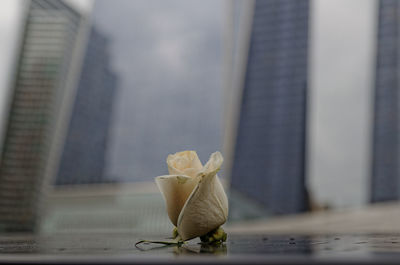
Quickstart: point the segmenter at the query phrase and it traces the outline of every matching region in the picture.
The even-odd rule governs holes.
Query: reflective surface
[[[333,260],[368,262],[378,261],[385,262],[400,260],[400,235],[377,234],[369,235],[256,235],[248,235],[230,234],[227,243],[219,246],[200,245],[198,240],[193,240],[181,247],[152,244],[140,246],[145,250],[136,249],[134,245],[139,239],[137,237],[125,234],[88,234],[84,235],[19,236],[0,237],[0,262],[14,260],[36,261],[45,262],[50,260],[59,262],[80,261],[95,261],[112,262],[127,261],[134,262],[141,259],[159,259],[163,262],[182,260],[177,258],[183,256],[185,261],[196,261],[199,256],[209,259],[211,254],[215,259],[218,255],[218,261],[236,262],[240,259],[254,260],[269,262],[276,259],[296,263],[301,260],[305,260],[323,262]]]

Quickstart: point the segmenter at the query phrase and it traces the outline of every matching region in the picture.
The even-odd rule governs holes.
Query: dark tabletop
[[[123,264],[146,263],[202,263],[204,262],[233,263],[298,264],[393,264],[400,263],[400,234],[357,234],[315,235],[270,235],[266,234],[254,235],[230,234],[226,243],[218,246],[201,245],[198,240],[192,240],[180,247],[151,244],[140,244],[141,249],[135,247],[135,242],[144,238],[126,234],[110,234],[67,234],[32,236],[26,235],[0,236],[0,263],[57,263],[61,264],[84,263],[90,264],[95,263],[119,263]],[[149,237],[144,239],[163,239],[161,238]]]

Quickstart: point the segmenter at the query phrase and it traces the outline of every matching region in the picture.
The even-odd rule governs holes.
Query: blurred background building
[[[0,230],[32,231],[35,227],[39,213],[38,205],[41,194],[47,178],[53,173],[55,165],[53,159],[57,145],[60,121],[63,117],[63,112],[68,102],[69,94],[73,94],[74,81],[76,74],[73,69],[79,69],[79,62],[76,58],[82,45],[80,32],[83,27],[84,20],[81,14],[63,2],[59,1],[34,0],[29,3],[21,47],[10,99],[10,105],[2,152],[0,170]]]
[[[231,175],[231,188],[262,204],[273,214],[285,214],[296,213],[307,210],[308,206],[305,184],[307,86],[309,1],[278,1],[255,1],[254,12],[248,53],[245,71],[242,99],[240,106],[238,129]]]
[[[57,185],[79,184],[102,183],[112,181],[105,176],[105,169],[107,162],[106,157],[110,139],[109,135],[112,124],[112,117],[113,109],[117,88],[117,78],[112,69],[110,63],[109,39],[97,29],[94,25],[91,30],[84,60],[82,72],[77,90],[74,106],[66,140],[63,150],[57,177],[55,183]]]
[[[378,202],[392,200],[398,200],[400,197],[400,149],[399,126],[400,117],[399,106],[399,65],[399,37],[400,1],[379,1],[379,5],[377,37],[377,53],[375,91],[374,101],[375,105],[373,133],[373,139],[371,193],[371,202]]]

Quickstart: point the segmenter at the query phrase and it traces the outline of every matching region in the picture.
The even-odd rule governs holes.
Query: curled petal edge
[[[216,174],[220,169],[223,162],[223,158],[220,152],[216,152],[211,155],[209,160],[198,175],[199,181],[191,193],[189,197],[183,206],[178,218],[177,225],[178,232],[183,240],[188,240],[200,236],[202,236],[217,228],[226,222],[228,214],[228,200],[226,194],[220,181]]]

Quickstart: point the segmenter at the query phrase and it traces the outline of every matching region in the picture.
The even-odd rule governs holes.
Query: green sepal
[[[227,239],[227,235],[225,231],[220,227],[216,229],[211,231],[205,235],[200,237],[201,242],[204,244],[218,244],[226,241]]]

